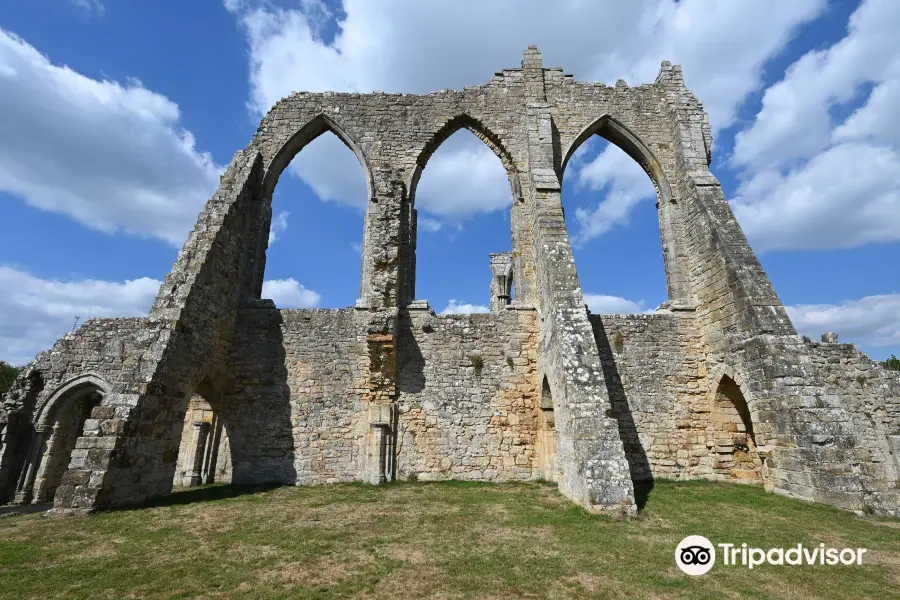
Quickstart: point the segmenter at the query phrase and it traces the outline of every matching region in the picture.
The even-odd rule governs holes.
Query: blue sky
[[[581,80],[638,84],[653,81],[663,59],[683,65],[686,81],[710,113],[715,139],[713,169],[798,330],[814,337],[831,330],[880,359],[900,350],[900,45],[892,39],[900,25],[900,2],[880,0],[861,3],[817,0],[728,2],[652,0],[625,3],[560,1],[552,12],[536,0],[414,2],[410,1],[228,0],[126,2],[119,0],[6,0],[0,10],[0,196],[4,208],[0,252],[0,359],[21,364],[48,347],[80,317],[144,315],[196,217],[235,151],[247,145],[262,115],[279,98],[294,90],[424,92],[484,83],[500,68],[518,66],[525,46],[539,44],[546,66],[561,66]],[[358,294],[365,183],[356,157],[329,133],[302,150],[276,188],[265,292],[280,306],[352,306]],[[583,289],[594,312],[652,311],[666,296],[654,192],[645,173],[617,148],[595,137],[566,168],[563,199]],[[416,293],[439,311],[480,311],[489,303],[488,253],[509,250],[508,183],[500,161],[475,137],[463,130],[440,146],[423,173],[416,199],[420,212]]]

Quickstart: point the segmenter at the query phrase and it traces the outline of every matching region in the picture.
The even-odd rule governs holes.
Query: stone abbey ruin
[[[634,87],[580,82],[556,68],[544,68],[538,48],[528,48],[520,68],[502,70],[484,85],[420,95],[392,94],[296,93],[278,102],[262,121],[250,145],[235,155],[190,235],[146,318],[92,319],[39,355],[22,373],[0,407],[0,503],[50,502],[62,514],[133,503],[169,493],[173,486],[212,482],[302,484],[403,480],[556,481],[562,494],[591,511],[627,515],[636,511],[635,483],[654,478],[703,478],[760,485],[780,494],[868,513],[900,514],[900,379],[848,344],[813,342],[798,335],[710,171],[711,129],[702,105],[685,86],[680,67],[664,62],[655,83]],[[360,296],[354,308],[282,310],[261,296],[274,187],[287,164],[305,145],[330,130],[356,154],[367,175],[369,200],[365,220]],[[620,147],[644,167],[658,191],[658,212],[669,299],[652,314],[594,315],[585,307],[561,205],[561,178],[574,150],[596,133]],[[511,252],[491,255],[491,313],[437,316],[416,294],[416,189],[420,174],[437,146],[462,127],[474,132],[501,160],[512,188]]]

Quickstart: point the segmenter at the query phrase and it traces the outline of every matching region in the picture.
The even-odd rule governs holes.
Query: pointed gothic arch
[[[500,160],[509,178],[514,201],[521,200],[522,192],[514,162],[511,154],[505,147],[499,136],[494,133],[481,121],[466,113],[461,113],[447,120],[444,125],[433,134],[420,151],[417,157],[416,162],[406,186],[410,204],[414,207],[416,189],[423,170],[434,153],[448,138],[462,129],[468,130],[482,141]]]
[[[649,147],[636,133],[623,123],[608,114],[604,114],[591,122],[569,143],[564,152],[560,152],[557,173],[561,185],[569,161],[579,147],[594,135],[599,135],[623,151],[638,163],[649,177],[656,191],[658,216],[668,297],[669,301],[689,299],[691,295],[689,281],[685,274],[687,270],[683,264],[685,260],[679,237],[682,228],[680,208],[661,164]]]
[[[652,180],[661,202],[675,202],[670,186],[660,163],[653,153],[640,137],[624,124],[606,113],[592,122],[581,131],[570,143],[561,157],[561,161],[558,168],[558,176],[562,184],[566,167],[573,154],[583,143],[595,135],[599,135],[618,147],[635,160],[644,170]]]
[[[262,187],[262,198],[270,198],[282,173],[292,160],[298,154],[310,143],[326,132],[331,132],[347,146],[357,157],[365,173],[367,188],[367,199],[371,201],[374,196],[374,182],[369,159],[361,147],[333,117],[324,113],[320,113],[309,121],[288,139],[274,155],[267,168]]]

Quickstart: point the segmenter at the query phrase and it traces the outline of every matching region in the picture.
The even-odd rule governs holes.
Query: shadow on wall
[[[398,326],[398,392],[414,394],[422,392],[425,388],[426,383],[425,370],[425,360],[413,330],[414,324],[408,314],[401,314]],[[427,335],[432,332],[431,326],[426,324],[423,328],[423,333]]]
[[[614,353],[600,315],[591,315],[605,381],[611,405],[612,415],[617,420],[620,435],[630,470],[632,480],[635,484],[635,497],[638,510],[642,509],[653,486],[653,479],[648,458],[639,438],[637,429],[616,364]]]
[[[242,310],[231,356],[232,367],[223,398],[223,414],[232,456],[232,484],[293,484],[297,482],[295,448],[291,416],[291,394],[283,329],[283,315],[270,301]]]

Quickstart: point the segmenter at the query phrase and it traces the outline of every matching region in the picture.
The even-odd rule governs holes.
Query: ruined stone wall
[[[30,465],[36,468],[41,459],[40,448],[34,448],[36,424],[63,408],[69,397],[62,391],[74,381],[84,381],[84,385],[103,385],[105,391],[121,384],[140,380],[142,371],[139,358],[154,336],[145,318],[94,319],[87,320],[82,326],[60,338],[50,350],[41,353],[25,369],[3,400],[3,411],[8,424],[3,428],[3,438],[0,442],[0,501],[10,500]],[[82,443],[71,452],[74,466],[99,459],[97,450],[88,443]],[[106,406],[95,408],[93,416],[112,414],[112,409]],[[74,489],[67,480],[59,490],[61,495],[72,494]],[[97,428],[97,420],[88,419],[85,428]],[[19,489],[19,497],[30,497],[30,489]]]
[[[708,475],[712,472],[710,449],[712,445],[708,430],[710,422],[710,405],[703,372],[705,368],[692,312],[659,312],[648,314],[590,315],[614,416],[617,420],[633,479],[638,480],[653,478],[685,478]]]
[[[399,327],[398,384],[399,432],[397,438],[397,476],[401,479],[437,480],[450,479],[493,481],[526,480],[538,477],[535,444],[540,387],[537,368],[538,322],[536,311],[507,309],[500,313],[461,315],[436,315],[426,310],[411,310],[401,314]]]
[[[143,318],[95,318],[89,320],[74,331],[62,336],[51,349],[40,354],[26,367],[26,371],[34,371],[40,374],[43,390],[31,400],[12,393],[4,398],[4,407],[7,412],[24,411],[33,418],[47,400],[61,386],[73,378],[90,373],[95,374],[110,384],[131,379],[137,375],[139,365],[133,360],[126,360],[126,356],[140,351],[143,346],[138,334],[147,327],[147,320]]]
[[[888,486],[900,481],[900,372],[887,370],[858,350],[854,344],[808,342],[807,347],[812,358],[817,380],[822,384],[827,394],[840,397],[853,420],[852,426],[858,433],[867,454],[863,455],[861,468],[865,469],[867,464],[887,466]],[[826,435],[817,440],[821,444],[830,443]],[[875,471],[872,477],[886,476]]]
[[[367,389],[367,352],[365,332],[366,313],[353,309],[331,310],[279,310],[268,300],[240,310],[233,349],[230,379],[223,408],[231,449],[234,482],[276,481],[304,484],[355,481],[360,473],[365,429],[361,421]]]

